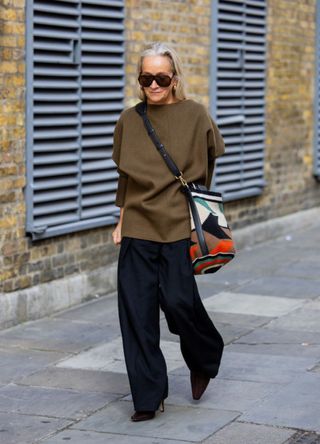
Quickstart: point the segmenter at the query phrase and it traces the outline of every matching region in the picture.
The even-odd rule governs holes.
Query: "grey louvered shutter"
[[[266,0],[213,0],[212,7],[212,46],[211,69],[211,112],[217,123],[225,141],[226,147],[226,154],[217,160],[214,182],[215,188],[223,194],[225,200],[233,200],[260,194],[265,183],[264,178],[265,103],[266,17]]]
[[[320,5],[318,1],[316,7],[317,8],[316,13],[316,68],[315,79],[316,77],[315,86],[314,109],[314,165],[314,174],[319,180],[320,176]]]
[[[119,210],[114,204],[118,176],[115,165],[111,158],[113,129],[123,107],[124,87],[124,0],[33,0],[27,3],[27,184],[26,191],[27,213],[27,230],[34,239],[49,237],[65,233],[106,225],[115,222],[114,214]]]

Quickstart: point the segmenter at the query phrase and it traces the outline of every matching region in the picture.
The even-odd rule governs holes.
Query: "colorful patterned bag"
[[[190,254],[192,262],[194,274],[204,274],[213,273],[217,271],[234,257],[235,253],[235,249],[230,228],[227,223],[224,213],[222,197],[220,193],[209,191],[205,186],[194,183],[187,183],[183,177],[181,172],[169,155],[164,146],[160,141],[147,116],[146,112],[147,106],[146,102],[140,102],[135,107],[137,112],[142,118],[146,127],[148,134],[170,170],[176,179],[180,181],[182,186],[181,190],[185,193],[188,200],[191,220],[191,239]]]
[[[230,228],[225,217],[222,196],[220,193],[209,191],[203,186],[192,183],[187,185],[187,189],[191,221],[191,239],[190,254],[193,266],[194,274],[204,274],[213,273],[217,271],[235,257],[235,248]]]

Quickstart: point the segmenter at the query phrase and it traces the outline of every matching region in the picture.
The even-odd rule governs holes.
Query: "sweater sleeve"
[[[207,179],[206,186],[209,190],[211,184],[215,163],[215,159],[225,153],[225,144],[220,132],[216,124],[210,116],[210,127],[207,133],[208,157],[208,175]]]
[[[128,179],[128,175],[122,171],[119,167],[120,158],[120,154],[122,135],[122,130],[123,126],[121,116],[115,127],[113,139],[113,145],[112,160],[116,163],[117,167],[117,171],[119,175],[118,180],[118,184],[116,196],[115,205],[119,207],[123,207],[124,205]]]

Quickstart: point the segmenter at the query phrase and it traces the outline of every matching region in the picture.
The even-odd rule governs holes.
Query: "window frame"
[[[246,180],[239,179],[234,181],[230,180],[230,185],[223,186],[221,182],[228,167],[227,165],[228,159],[231,159],[233,147],[228,142],[228,130],[232,124],[242,126],[239,136],[244,139],[246,135],[245,130],[250,128],[245,126],[246,122],[245,113],[236,113],[232,116],[224,116],[219,113],[219,76],[223,71],[223,67],[219,72],[219,52],[218,43],[223,27],[219,28],[219,6],[222,4],[227,5],[227,0],[212,0],[211,5],[211,48],[210,71],[210,112],[218,126],[225,141],[226,149],[225,155],[216,160],[216,164],[212,187],[217,191],[221,192],[225,201],[234,201],[239,199],[258,196],[262,194],[266,183],[264,175],[265,143],[265,114],[266,68],[266,61],[260,64],[265,67],[263,72],[264,82],[264,87],[257,92],[263,92],[263,123],[261,124],[262,132],[261,130],[262,137],[261,160],[262,164],[261,168],[255,170],[261,172],[260,178],[256,180],[257,184],[251,187],[239,186],[237,190],[227,191],[228,186],[232,189],[232,183],[236,187],[237,182],[246,185]],[[246,165],[250,166],[245,159],[246,146],[244,141],[238,156],[239,171],[238,172],[239,176],[244,176]],[[246,64],[246,54],[244,48],[241,53],[242,71],[243,76],[240,81],[245,82],[245,74],[251,71],[242,67]],[[238,0],[240,7],[242,4],[245,10],[246,5],[252,6],[255,3],[263,3],[258,0]],[[266,35],[267,29],[267,2],[264,1],[265,15],[265,25],[264,30]],[[245,93],[240,99],[245,112],[247,108],[245,102]],[[265,42],[262,47],[267,56],[267,46]],[[242,33],[244,33],[247,22],[244,22]],[[245,47],[246,43],[243,39],[242,46]],[[236,50],[236,43],[232,49]],[[228,68],[225,70],[228,76]],[[235,166],[237,161],[232,162]],[[259,154],[258,148],[255,152]],[[237,171],[233,170],[235,176]]]
[[[125,65],[125,32],[124,28],[125,10],[125,4],[124,0],[111,0],[106,2],[106,5],[101,4],[100,0],[95,3],[89,0],[70,0],[64,2],[64,6],[70,6],[78,10],[77,21],[79,25],[79,31],[78,40],[73,41],[74,47],[73,55],[75,64],[79,63],[79,76],[78,80],[81,85],[79,86],[78,109],[77,113],[78,122],[77,126],[78,132],[76,138],[80,148],[74,157],[78,156],[78,161],[74,160],[74,168],[77,163],[78,170],[74,176],[78,182],[74,187],[77,191],[77,196],[73,196],[75,208],[77,200],[78,206],[74,213],[79,219],[68,222],[49,225],[38,223],[35,210],[37,206],[36,198],[36,189],[35,185],[36,181],[35,173],[36,169],[36,159],[35,150],[36,142],[35,138],[37,129],[35,115],[35,71],[34,66],[37,66],[37,57],[34,50],[35,34],[35,9],[37,5],[37,0],[31,0],[26,3],[26,43],[25,47],[26,59],[26,100],[25,105],[26,141],[26,185],[24,191],[26,206],[26,232],[34,240],[43,239],[66,234],[115,224],[118,220],[119,210],[114,204],[118,179],[118,175],[116,167],[111,157],[112,153],[112,137],[113,131],[110,125],[114,127],[117,120],[124,107]],[[121,31],[113,31],[112,27],[106,30],[102,27],[102,32],[114,33],[119,32],[119,48],[120,50],[115,49],[115,56],[124,59],[121,67],[122,73],[116,82],[123,85],[116,88],[104,86],[101,87],[107,96],[109,90],[115,97],[117,93],[113,90],[121,91],[120,97],[115,99],[111,99],[111,108],[113,103],[117,103],[116,109],[106,110],[107,117],[113,120],[104,124],[108,126],[109,136],[104,138],[109,139],[102,148],[97,145],[96,152],[104,150],[103,159],[105,165],[105,183],[101,180],[100,184],[107,184],[99,187],[104,191],[97,191],[93,192],[92,197],[96,203],[91,204],[90,199],[91,198],[90,191],[84,191],[85,187],[85,181],[90,182],[90,180],[83,177],[91,173],[90,169],[94,163],[94,158],[90,159],[90,154],[88,149],[84,160],[86,134],[89,132],[91,123],[98,125],[104,125],[103,117],[100,113],[100,120],[95,121],[95,112],[99,117],[99,110],[94,109],[91,115],[87,114],[87,119],[84,124],[83,116],[85,116],[85,103],[90,107],[91,96],[86,102],[85,95],[87,96],[90,91],[89,87],[82,86],[82,81],[86,74],[84,73],[85,69],[90,70],[90,66],[99,68],[100,65],[94,65],[95,62],[90,62],[91,55],[90,50],[83,48],[88,48],[92,42],[92,58],[100,56],[99,49],[94,48],[96,42],[99,43],[98,39],[94,40],[95,37],[91,37],[90,21],[94,19],[95,9],[102,7],[106,6],[106,15],[102,18],[107,18],[112,24],[112,21],[122,23],[123,29],[121,30],[119,25],[116,29]],[[107,46],[117,46],[118,42],[110,39],[106,37]],[[106,60],[104,63],[111,66],[111,70],[116,66],[120,66],[117,61],[113,62]],[[101,54],[112,59],[112,49]],[[103,198],[102,194],[107,195],[108,203],[100,203]],[[42,89],[43,94],[48,94],[53,91],[48,86],[48,90]],[[89,214],[98,214],[92,217],[84,217],[85,210]],[[104,76],[99,72],[97,76],[104,80],[110,73]],[[104,214],[99,215],[99,210],[103,213],[103,205],[108,208]],[[102,139],[101,130],[92,128],[92,131],[100,132],[100,136]],[[62,195],[65,188],[61,187],[58,194]],[[51,5],[44,5],[44,7],[54,7],[54,0]],[[111,16],[115,10],[115,19]],[[61,201],[68,197],[59,197]],[[110,8],[111,19],[109,20],[109,8]],[[60,127],[68,124],[63,122]],[[41,56],[39,56],[40,63],[42,63]],[[95,183],[93,178],[92,189]],[[99,168],[96,172],[103,171]],[[97,15],[97,21],[101,18]],[[52,204],[49,201],[48,208]],[[115,74],[112,78],[117,79]],[[85,198],[88,203],[84,204]],[[47,54],[51,55],[49,49]],[[50,106],[50,99],[47,100]],[[118,17],[122,14],[122,19]],[[54,66],[58,66],[59,61]],[[105,98],[107,103],[109,98]],[[89,155],[90,160],[86,160]],[[44,194],[49,190],[44,190]],[[89,72],[89,75],[95,76]],[[110,118],[108,113],[112,114]],[[86,189],[89,189],[90,183]],[[75,13],[72,18],[76,17]],[[52,25],[51,21],[48,26]],[[55,205],[54,200],[52,205]],[[62,42],[63,39],[59,37]],[[55,155],[57,158],[57,151]],[[63,216],[63,209],[61,213]]]

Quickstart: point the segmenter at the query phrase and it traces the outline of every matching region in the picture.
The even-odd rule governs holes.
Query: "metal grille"
[[[113,129],[123,107],[124,87],[124,1],[90,0],[34,0],[27,3],[27,185],[26,190],[27,212],[27,232],[32,234],[33,240],[108,224],[116,222],[113,214],[119,210],[114,205],[118,177],[115,165],[111,158]]]
[[[264,177],[265,104],[266,38],[266,0],[220,0],[213,3],[212,20],[212,65],[211,111],[225,140],[226,148],[226,154],[218,159],[215,177],[215,188],[223,194],[225,200],[231,200],[260,194],[265,184]]]

